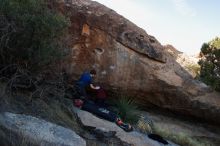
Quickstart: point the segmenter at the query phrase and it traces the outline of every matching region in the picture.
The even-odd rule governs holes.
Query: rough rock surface
[[[79,136],[73,131],[69,129],[51,123],[31,116],[19,114],[15,114],[7,112],[3,113],[0,113],[0,126],[1,126],[8,130],[12,132],[14,132],[20,135],[22,134],[25,139],[29,140],[35,144],[38,145],[44,146],[48,145],[65,146],[86,146],[86,143],[84,139],[83,139]]]
[[[97,129],[102,131],[103,132],[112,132],[112,131],[116,132],[116,136],[123,141],[135,146],[160,146],[164,144],[162,144],[156,141],[152,140],[147,137],[147,135],[137,132],[138,131],[126,132],[124,131],[120,128],[114,123],[101,119],[95,116],[88,112],[80,110],[76,108],[74,108],[73,111],[77,114],[81,121],[83,125],[91,127],[95,127]],[[176,146],[178,145],[171,143],[173,142],[169,142],[169,145],[172,146]]]
[[[214,106],[217,110],[207,109],[205,117],[202,114],[204,105],[199,103],[194,105],[193,101],[195,97],[203,95],[211,90],[204,84],[198,81],[194,80],[190,74],[176,62],[175,58],[167,52],[163,46],[152,36],[148,35],[145,31],[112,10],[96,2],[88,0],[71,0],[67,2],[61,2],[53,6],[70,18],[71,24],[67,38],[69,45],[72,49],[70,55],[62,65],[67,71],[70,74],[78,78],[83,71],[95,68],[98,72],[97,81],[105,86],[106,89],[124,91],[130,96],[134,97],[145,107],[152,105],[188,115],[199,117],[216,123],[220,123],[219,110],[219,106]],[[209,115],[215,115],[215,119],[214,117]]]
[[[199,72],[200,67],[198,63],[199,59],[200,59],[198,54],[198,56],[188,56],[188,55],[184,53],[179,51],[171,45],[165,45],[164,47],[167,52],[171,54],[170,55],[174,57],[177,62],[194,78],[196,77]]]

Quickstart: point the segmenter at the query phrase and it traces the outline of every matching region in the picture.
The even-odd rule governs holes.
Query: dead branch
[[[42,83],[40,80],[40,85],[37,77],[34,78],[30,72],[26,69],[23,68],[16,64],[12,64],[2,68],[0,71],[0,76],[1,74],[3,75],[0,79],[0,80],[4,80],[3,79],[7,81],[5,91],[5,93],[12,95],[12,96],[16,94],[19,89],[26,89],[31,92],[29,96],[31,100],[33,97],[42,98],[49,97],[54,97],[62,100],[66,95],[66,93],[69,88],[69,87],[65,79],[64,78],[62,73],[53,73],[53,79],[49,80],[48,78],[46,81],[44,79]],[[10,71],[13,67],[13,74],[9,76],[11,77],[4,76],[4,72]],[[34,87],[32,91],[28,89],[32,89],[33,88],[31,87]],[[39,76],[41,80],[41,76],[39,74]]]
[[[5,71],[11,68],[12,67],[16,67],[17,69],[17,64],[10,64],[10,65],[3,67],[0,71],[0,76],[3,72],[4,71]]]

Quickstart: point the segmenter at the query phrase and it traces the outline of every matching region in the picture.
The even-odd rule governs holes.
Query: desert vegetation
[[[220,38],[216,37],[216,38],[207,43],[204,43],[201,48],[201,52],[200,54],[202,58],[201,59],[199,62],[200,67],[201,65],[200,77],[199,75],[200,80],[213,87],[215,90],[220,91]]]
[[[49,63],[55,59],[63,55],[64,42],[63,44],[62,39],[63,35],[67,29],[69,22],[63,15],[53,10],[48,7],[48,3],[44,0],[0,0],[0,38],[1,38],[0,45],[0,52],[1,50],[0,61],[1,67],[11,64],[17,64],[25,66],[31,69],[35,67],[44,65]]]

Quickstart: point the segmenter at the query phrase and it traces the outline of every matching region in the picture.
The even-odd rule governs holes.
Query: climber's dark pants
[[[94,114],[97,115],[97,116],[112,122],[115,122],[118,117],[115,113],[105,108],[98,106],[94,103],[91,101],[85,100],[83,106],[82,105],[82,110],[84,110]]]
[[[74,86],[78,94],[78,97],[77,98],[83,97],[86,98],[87,97],[87,93],[86,92],[85,87],[81,86],[80,84],[76,83],[75,86]]]

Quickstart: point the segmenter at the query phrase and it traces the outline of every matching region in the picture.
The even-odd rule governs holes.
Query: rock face
[[[97,81],[109,89],[119,89],[120,91],[124,91],[129,95],[135,97],[143,106],[154,105],[163,108],[172,110],[184,114],[198,117],[220,123],[220,119],[219,112],[215,113],[210,109],[206,109],[206,116],[201,116],[201,112],[203,112],[202,105],[192,103],[195,97],[203,95],[209,91],[209,88],[204,84],[198,81],[194,80],[190,74],[176,62],[175,58],[152,36],[148,35],[145,31],[112,10],[96,2],[88,0],[74,0],[66,2],[59,2],[53,6],[68,17],[71,21],[71,25],[67,37],[70,47],[72,48],[70,56],[63,64],[68,73],[74,75],[77,79],[83,71],[95,68],[98,72]],[[215,117],[211,116],[209,113],[216,115]]]
[[[136,146],[158,146],[162,145],[162,144],[156,141],[150,139],[147,135],[134,131],[128,133],[124,131],[120,128],[114,123],[98,118],[93,115],[92,114],[85,111],[80,110],[76,108],[73,109],[73,110],[79,117],[79,118],[84,126],[87,126],[96,128],[96,130],[99,130],[106,133],[114,131],[116,136],[117,137],[123,141],[129,144]],[[171,142],[169,142],[169,145],[172,146],[177,146],[177,145]]]
[[[179,51],[171,45],[165,45],[164,47],[167,52],[171,54],[170,55],[174,57],[177,62],[194,78],[197,76],[200,70],[200,66],[199,66],[198,62],[200,58],[195,56],[188,56],[188,55],[184,53]]]
[[[31,116],[16,114],[6,112],[4,113],[0,113],[0,126],[3,127],[11,132],[17,133],[17,135],[22,135],[27,142],[27,140],[31,142],[32,142],[32,144],[44,146],[52,145],[61,146],[86,146],[86,143],[84,139],[83,139],[79,136],[73,131],[68,129],[37,118]]]

